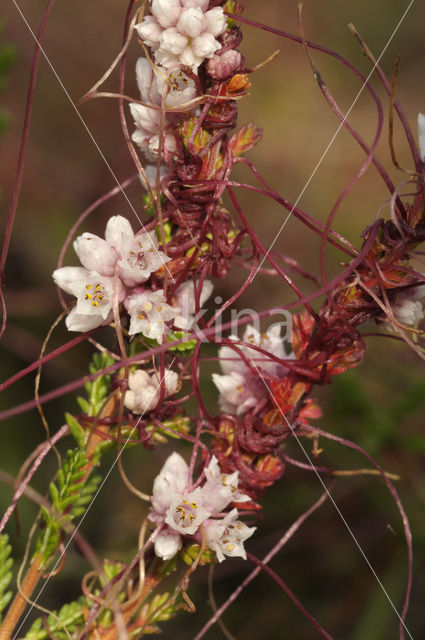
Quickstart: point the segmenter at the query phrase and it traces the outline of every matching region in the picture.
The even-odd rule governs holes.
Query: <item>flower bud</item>
[[[241,60],[241,53],[235,50],[231,49],[220,54],[216,54],[207,62],[207,70],[210,76],[217,80],[225,80],[235,72],[238,70]]]

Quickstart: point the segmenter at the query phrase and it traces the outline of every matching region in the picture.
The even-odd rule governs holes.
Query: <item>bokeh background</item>
[[[37,358],[45,336],[60,309],[51,277],[61,245],[71,225],[89,204],[114,186],[113,178],[47,63],[41,62],[23,186],[6,273],[6,297],[10,321],[1,348],[1,377],[2,381]],[[365,363],[316,393],[325,413],[318,425],[364,446],[387,470],[400,475],[397,486],[411,522],[415,553],[413,594],[407,624],[414,638],[425,636],[423,605],[425,590],[425,466],[425,380],[423,363],[408,347],[395,341],[370,338]],[[293,202],[299,197],[339,124],[321,95],[301,46],[247,25],[241,48],[251,66],[258,65],[279,48],[278,58],[253,75],[250,95],[240,102],[240,124],[254,121],[265,130],[263,140],[248,156],[274,188]],[[398,637],[398,622],[393,611],[334,508],[327,504],[307,522],[271,565],[334,638],[357,640],[390,640]],[[122,2],[57,2],[48,27],[45,49],[73,102],[83,95],[101,76],[120,49],[126,4]],[[346,519],[398,608],[402,602],[407,570],[407,557],[399,513],[380,479],[369,476],[340,478],[332,492]],[[307,38],[338,51],[367,75],[369,65],[346,26],[353,22],[375,55],[379,56],[410,3],[406,0],[324,0],[304,3],[304,26]],[[5,224],[19,148],[33,39],[12,1],[0,4],[2,27],[0,50],[1,97],[0,184],[1,228]],[[318,635],[269,577],[261,575],[223,617],[229,629],[239,640],[307,640]],[[125,490],[115,469],[84,523],[84,532],[102,557],[127,560],[134,554],[145,507]],[[391,77],[397,54],[402,55],[396,92],[415,131],[417,112],[425,109],[423,26],[425,22],[425,5],[415,1],[382,57],[382,66]],[[289,526],[320,494],[321,488],[315,475],[288,467],[285,477],[265,495],[263,520],[248,548],[261,558]],[[324,222],[339,193],[359,169],[364,156],[349,135],[341,130],[302,195],[298,206]],[[79,110],[116,176],[122,180],[135,173],[120,130],[117,105],[113,100],[92,100]],[[371,168],[340,208],[334,227],[357,246],[363,227],[372,222],[389,197],[384,184]],[[0,431],[0,469],[15,476],[23,461],[45,434],[36,410],[3,422]],[[306,269],[318,275],[320,240],[292,217],[286,222],[274,248],[295,259]],[[249,220],[266,246],[273,241],[286,218],[286,212],[273,202],[241,190],[237,192]],[[209,616],[207,571],[197,572],[190,593],[198,608],[197,615],[184,614],[163,625],[164,637],[192,638]],[[41,380],[42,394],[85,373],[92,348],[84,344],[44,367]],[[315,52],[315,62],[342,109],[347,110],[361,87],[357,79],[337,61]],[[296,34],[296,0],[246,1],[245,16]],[[40,601],[51,609],[77,596],[84,561],[71,549],[66,568],[46,589]],[[133,450],[126,453],[125,466],[134,483],[147,492],[170,446],[151,452]],[[261,275],[243,297],[239,306],[262,309],[293,299],[280,280]],[[221,604],[250,570],[248,563],[228,560],[215,571],[215,596]],[[368,93],[362,92],[349,118],[366,140],[371,141],[377,124],[376,109]],[[117,196],[93,215],[82,229],[101,234],[110,214],[133,215],[122,196]],[[10,523],[9,530],[17,554],[21,556],[36,507],[23,498],[19,524]],[[326,443],[323,462],[342,470],[367,466],[359,455]],[[4,393],[0,405],[3,410],[34,397],[33,373]],[[377,153],[397,184],[407,177],[392,167],[387,135],[388,103],[374,75],[371,80],[383,100],[387,124]],[[74,395],[45,405],[46,417],[53,432],[62,424],[64,411],[78,411]],[[31,28],[36,30],[45,4],[39,0],[21,0],[20,6]],[[227,280],[216,282],[216,294],[225,298],[246,275],[236,267]],[[56,463],[53,455],[34,479],[34,487],[44,494]],[[132,68],[140,52],[135,41],[129,49],[126,93],[137,96]],[[406,142],[397,124],[394,140],[400,165],[412,167]],[[344,256],[330,250],[327,255],[328,274],[337,274]],[[63,326],[59,326],[49,342],[49,351],[69,339]],[[137,184],[128,193],[135,208],[140,212],[142,191]],[[212,406],[217,398],[208,376],[212,364],[205,377],[205,394]],[[2,483],[0,499],[2,510],[7,506],[12,490]],[[242,181],[251,181],[248,171],[237,167],[234,176]],[[287,452],[302,461],[302,454],[292,442]],[[216,626],[205,636],[210,639],[222,637]],[[115,74],[106,85],[112,91],[118,86]],[[297,280],[306,292],[313,289],[309,282]],[[75,263],[70,250],[66,263]]]

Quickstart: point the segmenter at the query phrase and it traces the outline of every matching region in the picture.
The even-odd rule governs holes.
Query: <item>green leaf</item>
[[[165,243],[168,244],[172,238],[172,233],[173,227],[172,223],[168,222],[164,222],[166,223],[163,223],[163,229],[164,233]],[[155,232],[159,243],[162,243],[162,237],[160,225],[155,228]]]
[[[88,397],[88,402],[81,398],[78,399],[78,403],[88,416],[96,416],[101,409],[109,393],[111,380],[111,374],[98,375],[95,380],[85,383],[85,387]],[[89,366],[89,371],[92,375],[100,372],[114,363],[114,359],[105,353],[95,353]]]
[[[49,486],[49,490],[52,503],[55,509],[59,511],[60,509],[60,494],[58,489],[54,483],[52,481]]]
[[[89,414],[90,410],[90,403],[85,399],[81,397],[77,397],[77,402],[84,413]]]
[[[42,562],[47,565],[53,558],[60,540],[60,533],[66,522],[71,522],[72,518],[82,514],[84,505],[91,501],[91,497],[99,484],[99,477],[86,479],[86,468],[89,462],[83,449],[68,450],[67,456],[57,474],[57,481],[49,484],[49,490],[54,513],[42,506],[41,509],[44,521],[44,529],[40,534],[36,544],[36,554],[42,554]]]
[[[170,332],[167,337],[167,342],[173,342],[177,340],[182,340],[182,342],[174,347],[170,347],[169,350],[174,352],[177,351],[186,355],[191,355],[196,347],[197,341],[192,339],[187,339],[191,334],[181,331],[177,331],[175,332]]]
[[[188,148],[190,138],[195,127],[199,119],[192,117],[184,121],[180,128],[180,132],[182,137],[183,142],[186,148]],[[208,142],[212,135],[200,128],[197,132],[192,142],[192,147],[195,154],[200,152],[204,148],[205,148]]]
[[[0,622],[2,618],[1,613],[7,605],[12,597],[12,591],[6,591],[12,577],[12,573],[11,569],[13,564],[13,559],[9,557],[11,552],[11,546],[8,544],[9,538],[7,534],[2,534],[0,537]]]
[[[171,437],[176,439],[180,439],[181,434],[187,435],[190,430],[190,420],[187,416],[179,415],[172,420],[164,420],[162,423],[164,429],[159,425],[148,424],[145,428],[147,432],[152,432],[153,439],[162,442],[166,442],[167,437]]]
[[[69,640],[70,635],[75,633],[81,630],[84,624],[83,608],[87,605],[85,598],[81,597],[79,600],[65,605],[58,612],[54,611],[47,617],[47,623],[45,628],[42,618],[37,618],[25,636],[29,640],[43,640],[49,637],[49,631],[51,636],[55,636],[59,640]]]
[[[70,431],[77,443],[80,448],[85,448],[87,441],[87,434],[75,418],[70,414],[66,412],[65,417]],[[78,401],[81,400],[85,403],[88,411],[90,410],[90,406],[88,402],[80,398],[78,398]]]
[[[104,586],[115,577],[123,570],[124,566],[121,562],[113,562],[109,560],[105,560],[103,563],[103,568],[106,578],[106,582],[101,586]]]

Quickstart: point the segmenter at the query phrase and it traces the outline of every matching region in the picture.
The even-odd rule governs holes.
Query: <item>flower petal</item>
[[[159,557],[166,561],[172,558],[182,548],[182,541],[181,536],[178,532],[172,531],[168,526],[164,530],[159,533],[154,545],[155,554]]]

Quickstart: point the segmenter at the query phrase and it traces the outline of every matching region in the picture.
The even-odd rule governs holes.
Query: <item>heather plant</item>
[[[52,275],[62,308],[35,362],[3,382],[2,391],[37,369],[35,400],[2,412],[2,420],[38,407],[46,437],[25,460],[15,480],[13,497],[0,523],[0,580],[1,638],[135,638],[166,631],[169,619],[195,613],[197,604],[190,592],[194,575],[239,558],[255,566],[219,609],[211,598],[214,613],[195,638],[201,638],[260,571],[269,575],[309,622],[314,635],[332,639],[334,631],[324,628],[268,563],[326,502],[343,518],[332,492],[332,481],[340,475],[373,474],[384,483],[400,515],[406,550],[404,594],[394,605],[353,532],[347,527],[393,608],[400,638],[412,637],[407,617],[413,577],[413,554],[409,521],[391,474],[358,444],[316,425],[322,414],[315,392],[363,362],[367,344],[365,331],[403,342],[423,360],[422,328],[425,287],[420,246],[424,238],[425,116],[419,114],[416,138],[397,98],[395,79],[389,80],[353,26],[351,30],[383,88],[390,115],[390,148],[394,164],[399,167],[392,138],[394,116],[399,120],[411,152],[411,163],[399,185],[375,154],[384,126],[383,103],[368,78],[337,53],[306,40],[299,1],[297,36],[251,20],[242,4],[233,0],[154,0],[140,4],[130,0],[124,24],[123,48],[104,75],[78,103],[111,99],[118,103],[123,137],[136,168],[136,175],[120,182],[85,210],[68,233]],[[326,102],[364,153],[364,161],[323,222],[271,188],[247,155],[261,141],[262,131],[256,124],[238,122],[238,104],[247,98],[263,65],[253,66],[240,50],[245,27],[269,31],[302,47]],[[137,553],[113,561],[99,557],[84,536],[84,520],[116,465],[123,485],[144,505],[144,515],[135,525]],[[320,239],[320,276],[263,243],[260,229],[249,223],[237,193],[244,190],[274,201]],[[284,482],[287,466],[314,474],[323,491],[281,536],[262,560],[251,551],[266,515],[262,513],[268,490],[278,483],[282,497],[293,489]],[[319,52],[331,57],[356,76],[376,106],[377,126],[371,145],[354,128],[322,78],[314,56]],[[342,203],[370,166],[388,190],[387,209],[379,212],[354,245],[333,228]],[[21,149],[1,257],[2,283],[17,209],[40,54],[53,0],[49,0],[37,35]],[[86,341],[95,351],[81,378],[44,394],[39,393],[40,369],[45,364]],[[87,562],[79,594],[56,610],[40,599],[45,584],[53,582],[66,565],[68,548],[75,543]],[[40,505],[15,582],[12,572],[13,549],[4,530],[25,492]],[[272,275],[294,294],[294,301],[264,309],[237,311],[242,294]],[[130,219],[118,211],[108,219],[102,236],[82,230],[116,193],[121,191],[135,215]],[[322,461],[322,451],[331,442],[354,450],[366,460],[367,469],[343,470]],[[71,402],[60,427],[49,425],[42,408],[48,400],[78,390],[78,411]],[[50,452],[57,454],[57,468],[43,496],[29,485]],[[236,264],[246,271],[246,280],[225,299],[214,296]],[[140,450],[140,475],[136,486],[123,465],[128,451]],[[50,335],[63,322],[71,335],[59,349],[47,351]],[[342,264],[336,277],[327,277],[326,260],[328,248],[338,251]],[[162,450],[162,463],[151,476],[146,459],[153,450]],[[127,186],[138,184],[140,207],[134,209],[126,194]],[[236,180],[231,172],[239,164],[254,178],[252,183]],[[127,95],[124,82],[133,69],[139,94]],[[71,243],[78,265],[68,266],[64,257]],[[3,332],[7,331],[7,293],[2,294]],[[117,91],[105,91],[104,84],[117,75]],[[215,405],[207,399],[206,384],[214,387]],[[134,61],[128,52],[136,40],[139,55]],[[315,282],[315,289],[306,294],[306,282]],[[38,613],[27,623],[28,611]]]

